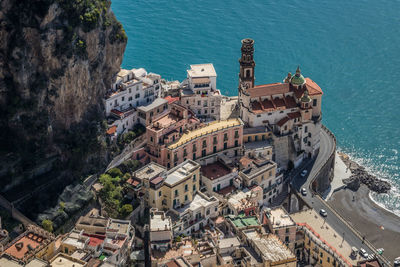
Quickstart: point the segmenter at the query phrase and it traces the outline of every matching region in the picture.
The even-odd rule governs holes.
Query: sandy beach
[[[369,198],[369,190],[365,185],[361,185],[359,189],[355,192],[349,189],[343,189],[333,194],[328,202],[356,229],[377,248],[385,248],[384,256],[392,262],[396,257],[400,257],[400,217],[382,208]],[[353,195],[355,200],[353,202]]]

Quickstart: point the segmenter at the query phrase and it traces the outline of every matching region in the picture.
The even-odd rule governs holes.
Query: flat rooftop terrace
[[[288,260],[292,261],[296,261],[296,257],[280,240],[276,235],[270,234],[266,236],[261,237],[256,231],[252,230],[252,231],[245,232],[246,237],[250,240],[254,242],[254,244],[262,254],[262,256],[269,260],[273,262],[278,262]]]
[[[217,179],[224,176],[229,174],[233,172],[233,170],[232,170],[222,163],[218,161],[217,162],[203,166],[201,167],[201,171],[202,175],[211,180]]]
[[[274,229],[276,227],[282,227],[293,226],[296,224],[283,208],[279,207],[277,208],[270,210],[270,215],[269,219]],[[273,225],[272,223],[273,221]]]
[[[256,216],[247,216],[249,217],[241,216],[240,215],[236,217],[232,216],[227,216],[235,226],[236,227],[240,229],[241,228],[249,226],[259,226],[260,224]]]
[[[171,185],[171,186],[176,184],[182,181],[187,178],[191,174],[194,169],[200,166],[199,164],[191,160],[186,160],[180,164],[169,171],[168,172],[166,180],[165,178],[165,183]]]
[[[163,172],[167,170],[166,168],[156,163],[152,162],[149,163],[135,172],[134,173],[134,177],[141,180],[145,179],[149,179],[153,178],[157,176],[160,176]]]
[[[201,128],[191,131],[182,135],[181,138],[174,143],[168,146],[169,149],[174,149],[180,146],[185,144],[190,141],[199,137],[219,131],[225,129],[238,126],[243,125],[242,121],[239,119],[234,118],[236,119],[232,119],[220,121],[214,121]]]

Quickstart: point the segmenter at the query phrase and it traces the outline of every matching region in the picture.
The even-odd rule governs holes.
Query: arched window
[[[247,78],[250,77],[250,70],[248,68],[246,71],[246,76]]]

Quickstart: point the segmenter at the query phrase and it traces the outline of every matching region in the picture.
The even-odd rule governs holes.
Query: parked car
[[[321,216],[326,217],[327,217],[328,214],[327,213],[324,209],[321,209],[319,213],[320,213]]]
[[[398,258],[395,258],[394,263],[394,267],[396,267],[400,266],[400,257],[396,257]]]
[[[301,188],[301,194],[304,196],[308,195],[307,194],[307,190],[305,188]]]
[[[369,257],[367,256],[369,256],[367,252],[364,248],[360,248],[359,252],[362,257],[367,258]]]
[[[304,170],[301,172],[301,176],[304,177],[307,175],[308,171],[307,170]]]

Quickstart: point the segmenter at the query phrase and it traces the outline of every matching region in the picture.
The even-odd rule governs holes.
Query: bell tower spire
[[[255,79],[254,74],[255,62],[253,57],[254,53],[254,40],[250,39],[251,38],[246,38],[241,41],[242,45],[241,50],[241,57],[239,60],[240,65],[239,80],[239,94],[240,96],[242,86],[244,88],[250,88],[254,87],[254,81]]]

